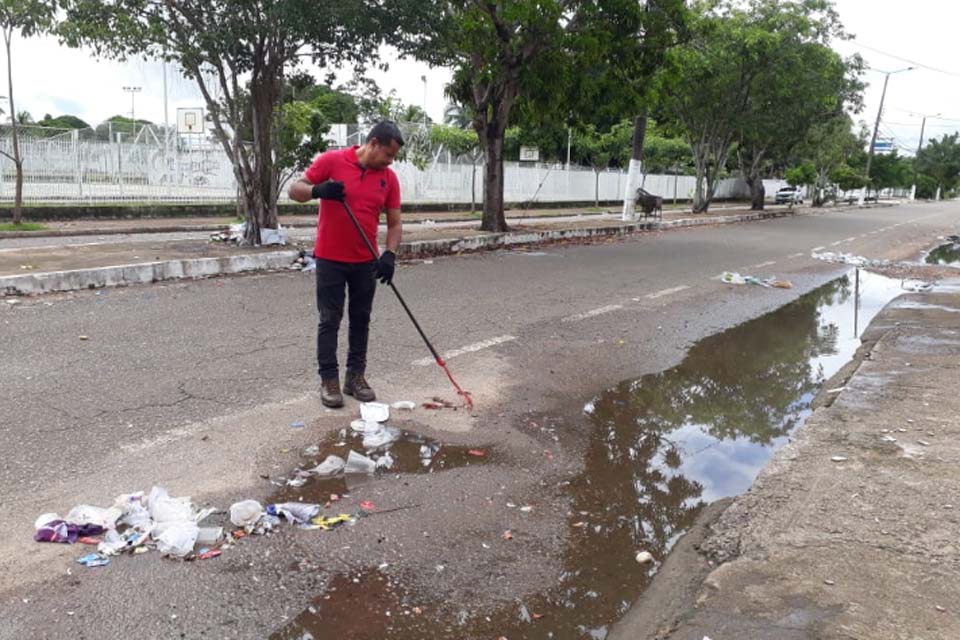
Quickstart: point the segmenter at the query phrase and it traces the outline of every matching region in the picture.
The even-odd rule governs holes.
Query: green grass
[[[46,230],[47,226],[37,223],[22,223],[18,225],[11,223],[0,223],[0,231],[14,231],[12,232],[21,231],[39,231]]]

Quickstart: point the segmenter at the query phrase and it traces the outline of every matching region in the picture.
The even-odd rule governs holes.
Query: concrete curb
[[[28,295],[150,283],[169,280],[203,278],[226,274],[233,274],[257,271],[287,270],[300,253],[296,249],[268,253],[163,261],[0,277],[0,296]],[[545,244],[567,240],[625,236],[637,233],[678,228],[749,222],[798,215],[794,211],[784,210],[715,217],[689,218],[665,222],[647,221],[604,227],[573,228],[513,233],[496,233],[471,237],[402,243],[400,251],[405,257],[434,256],[467,253],[521,245]]]
[[[585,239],[632,235],[636,233],[665,230],[676,228],[747,222],[797,215],[788,211],[778,211],[704,218],[689,218],[665,222],[649,221],[631,223],[614,226],[534,231],[518,233],[495,233],[465,238],[457,238],[405,243],[401,244],[401,252],[405,257],[432,256],[466,253],[518,245],[541,244],[573,239]]]
[[[287,269],[299,255],[299,251],[288,251],[207,258],[174,260],[42,273],[0,277],[0,296],[27,295],[150,283],[168,280],[209,277],[224,274]]]

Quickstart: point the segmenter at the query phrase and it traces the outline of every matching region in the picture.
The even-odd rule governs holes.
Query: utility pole
[[[865,178],[869,183],[870,170],[874,153],[875,145],[878,133],[879,124],[882,116],[884,102],[890,75],[915,69],[913,66],[890,72],[880,72],[885,74],[885,79],[879,107],[869,149],[865,172]],[[858,205],[862,206],[865,201],[867,186],[864,186],[861,190],[858,201]]]
[[[925,128],[925,123],[928,116],[927,115],[923,115],[919,142],[915,159],[918,157],[920,152],[921,152],[924,138]],[[917,174],[916,165],[914,161],[913,182],[911,192],[910,201],[915,201],[917,184]],[[937,118],[942,114],[938,114],[928,117]]]
[[[135,95],[143,90],[141,86],[124,86],[122,91],[130,93],[131,97],[131,118],[133,130],[133,137],[136,138],[136,130],[135,107]]]

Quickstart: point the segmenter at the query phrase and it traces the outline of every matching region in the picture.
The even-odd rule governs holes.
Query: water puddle
[[[939,265],[960,265],[960,238],[955,239],[957,240],[941,245],[929,253],[924,261],[928,264]]]
[[[329,434],[304,459],[300,466],[291,474],[293,478],[315,467],[332,454],[346,459],[351,450],[377,460],[388,455],[392,463],[379,470],[379,474],[397,474],[432,473],[477,464],[482,464],[496,459],[495,452],[488,447],[474,447],[447,445],[411,431],[389,427],[394,432],[396,439],[382,446],[374,447],[364,447],[364,434],[348,429]],[[307,476],[302,486],[283,486],[268,499],[268,503],[296,501],[325,504],[333,493],[339,496],[350,493],[351,489],[372,481],[377,475],[350,474],[330,477]]]
[[[429,618],[396,611],[403,597],[374,595],[353,599],[339,591],[323,596],[363,617],[369,604],[393,602],[390,619],[370,631],[370,637],[401,639],[428,638],[603,639],[650,582],[664,558],[708,503],[745,492],[774,453],[809,416],[813,399],[826,380],[848,362],[859,345],[860,332],[887,303],[902,292],[898,281],[854,270],[849,275],[832,282],[767,315],[700,341],[680,364],[667,371],[620,383],[591,399],[574,419],[588,422],[591,435],[584,448],[585,470],[566,484],[572,505],[569,521],[569,543],[563,558],[564,570],[556,584],[545,588],[536,596],[493,611],[471,609],[470,603],[432,603]],[[336,625],[336,614],[325,617],[322,604],[315,604],[317,616],[304,615],[277,634],[275,638],[361,638]],[[654,561],[642,565],[635,559],[639,550],[651,553]]]

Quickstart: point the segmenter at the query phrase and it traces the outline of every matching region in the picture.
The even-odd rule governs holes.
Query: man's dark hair
[[[378,123],[371,129],[366,139],[367,143],[376,138],[380,145],[390,146],[391,142],[395,140],[401,148],[405,143],[402,134],[394,122],[386,120]]]

